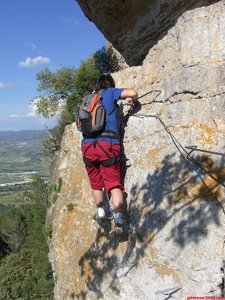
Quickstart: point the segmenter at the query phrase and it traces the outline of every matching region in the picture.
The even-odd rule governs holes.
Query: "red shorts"
[[[105,188],[108,193],[111,189],[118,187],[123,191],[124,189],[121,178],[120,166],[120,162],[106,167],[100,164],[96,166],[86,166],[86,168],[90,182],[91,188],[95,190],[100,190]],[[108,142],[102,141],[97,141],[105,150],[109,156],[108,157],[101,148],[96,143],[95,147],[93,144],[86,152],[85,157],[91,161],[96,163],[101,161],[106,160],[112,157],[119,156],[121,151],[121,146],[117,144],[113,144]],[[83,155],[88,146],[89,148],[90,143],[85,143],[81,148]]]

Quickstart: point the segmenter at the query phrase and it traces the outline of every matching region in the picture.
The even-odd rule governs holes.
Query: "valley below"
[[[0,205],[18,205],[25,201],[23,194],[25,190],[29,189],[33,176],[38,175],[47,180],[49,175],[49,160],[44,156],[43,151],[42,141],[46,133],[45,131],[24,131],[0,131]]]

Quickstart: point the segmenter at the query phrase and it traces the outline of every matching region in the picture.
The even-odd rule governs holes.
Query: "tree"
[[[12,208],[7,211],[1,214],[0,217],[0,240],[1,252],[3,253],[18,252],[23,244],[24,243],[27,232],[27,226],[26,217],[25,213],[21,210],[16,208]]]
[[[45,222],[47,198],[49,189],[48,184],[36,175],[33,179],[32,188],[25,195],[30,198],[29,203],[23,204],[18,207],[10,208],[0,214],[0,300],[9,300],[13,299],[24,300],[48,300],[53,299],[53,278],[51,266],[48,260],[48,247],[46,239],[46,231]]]
[[[76,89],[76,95],[80,97],[81,98],[88,94],[92,92],[95,86],[96,80],[96,78],[100,75],[100,71],[96,67],[94,58],[92,56],[82,63],[81,61],[81,64],[75,75],[74,80],[75,85]]]
[[[48,201],[49,191],[48,184],[41,176],[37,175],[33,175],[32,178],[31,188],[30,190],[25,192],[23,196],[29,198],[33,202],[39,206],[43,206],[46,210],[48,206]]]
[[[43,91],[48,95],[54,95],[58,97],[63,97],[67,96],[73,92],[75,87],[74,86],[73,80],[76,73],[76,69],[72,67],[63,67],[62,69],[58,69],[55,73],[49,72],[51,71],[47,68],[37,74],[36,79],[40,81],[39,85],[38,86],[38,91]]]
[[[44,258],[40,253],[40,246],[32,249],[23,249],[18,253],[14,253],[9,255],[4,258],[0,265],[0,300],[10,300],[14,299],[27,300],[33,299],[34,300],[53,300],[53,282],[52,275],[48,261],[46,252]]]
[[[106,47],[102,47],[101,49],[94,53],[93,58],[94,56],[94,61],[97,69],[102,73],[112,73],[120,70],[119,61],[116,55],[113,51],[112,45],[107,47],[105,46]]]
[[[39,80],[38,91],[42,93],[41,95],[31,102],[36,103],[37,109],[37,113],[47,118],[54,115],[58,112],[60,103],[65,102],[68,96],[74,92],[75,88],[74,81],[74,77],[76,73],[76,68],[63,67],[65,68],[60,69],[53,73],[47,68],[40,72],[36,75],[36,79]]]

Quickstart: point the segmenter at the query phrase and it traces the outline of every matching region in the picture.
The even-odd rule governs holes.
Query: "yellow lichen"
[[[203,181],[196,183],[190,184],[189,193],[189,195],[199,200],[206,201],[211,201],[215,203],[216,204],[217,203],[219,199],[223,198],[223,195],[221,187],[221,183],[225,184],[224,183],[225,179],[224,180],[225,168],[219,168],[221,169],[210,171],[208,172],[210,173],[202,177]]]
[[[152,255],[148,256],[145,256],[143,260],[144,263],[155,269],[156,273],[160,276],[171,276],[177,281],[175,282],[180,282],[180,278],[178,272],[171,267],[170,267],[168,263],[159,263],[158,259],[160,255],[160,254],[153,245],[149,245],[149,253]]]
[[[153,148],[149,150],[146,154],[146,159],[148,163],[148,165],[149,165],[154,168],[159,168],[161,166],[161,162],[160,155],[162,153],[162,149],[165,147],[161,147],[157,148]]]
[[[206,147],[207,147],[207,150],[211,150],[213,146],[215,146],[217,143],[215,139],[215,134],[216,134],[215,130],[210,127],[206,124],[200,123],[195,122],[195,124],[199,129],[196,139],[196,141],[202,144]]]

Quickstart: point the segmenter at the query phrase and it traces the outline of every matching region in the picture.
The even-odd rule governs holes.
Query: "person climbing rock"
[[[126,218],[127,211],[124,195],[124,187],[121,176],[120,167],[121,169],[120,159],[121,149],[119,131],[117,121],[117,113],[116,115],[117,101],[120,99],[127,99],[127,104],[133,107],[138,98],[138,92],[132,88],[115,88],[115,83],[112,76],[109,74],[102,74],[97,79],[95,89],[92,95],[100,95],[101,99],[101,104],[105,110],[105,122],[104,127],[100,132],[94,133],[87,130],[83,130],[83,138],[81,148],[94,199],[97,207],[97,218],[100,220],[104,220],[107,216],[104,204],[104,190],[111,196],[112,200],[115,225],[115,233],[119,235],[124,234],[127,229]],[[85,102],[84,106],[88,106]],[[88,98],[92,97],[90,94]]]

